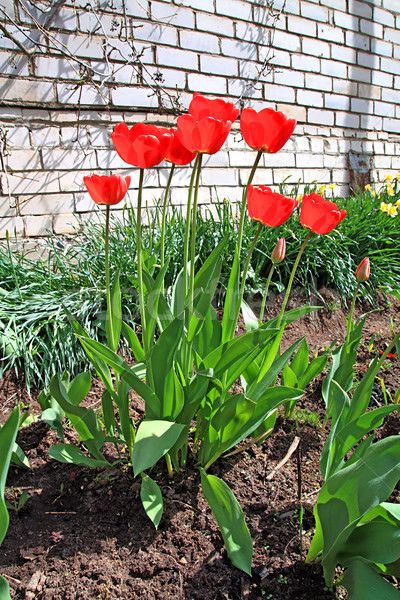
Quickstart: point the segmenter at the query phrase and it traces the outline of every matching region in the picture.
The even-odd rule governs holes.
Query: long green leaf
[[[392,585],[383,579],[371,566],[360,560],[354,560],[346,570],[341,583],[348,591],[348,600],[400,600],[400,592]]]
[[[210,506],[219,526],[227,551],[229,557],[233,565],[250,575],[253,550],[252,542],[244,517],[243,512],[237,500],[227,484],[217,477],[213,475],[207,474],[202,468],[200,469],[202,490],[205,498]]]
[[[106,334],[109,347],[114,351],[116,351],[118,346],[121,330],[122,319],[121,300],[121,295],[119,281],[119,273],[117,272],[114,279],[110,295],[110,305],[107,303],[106,322]]]
[[[9,519],[8,513],[5,502],[4,495],[7,476],[12,454],[18,431],[20,418],[20,412],[19,407],[16,407],[0,430],[0,544],[2,543],[8,529]]]
[[[9,591],[9,584],[7,580],[1,575],[0,576],[0,600],[11,600],[11,597]]]
[[[93,459],[88,457],[76,446],[68,444],[59,444],[51,447],[48,452],[50,457],[62,463],[70,463],[94,468],[99,467],[110,466],[107,460]]]
[[[185,426],[181,424],[175,423],[169,421],[153,420],[145,420],[141,422],[137,431],[135,442],[132,453],[132,459],[134,474],[135,476],[149,468],[153,467],[159,459],[163,457],[170,449],[174,445]]]
[[[155,481],[145,474],[142,479],[141,490],[141,497],[142,503],[147,515],[153,523],[156,529],[157,529],[163,513],[163,502],[161,490]]]

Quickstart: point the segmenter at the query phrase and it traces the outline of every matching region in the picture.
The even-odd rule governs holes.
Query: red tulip
[[[173,138],[173,135],[169,129],[155,126],[156,125],[139,123],[135,125],[130,129],[125,123],[118,123],[112,132],[111,137],[118,155],[127,163],[140,168],[147,168],[156,166],[164,159],[167,154]]]
[[[201,94],[195,93],[189,107],[189,113],[178,118],[177,121],[177,135],[180,141],[190,152],[199,153],[214,154],[221,148],[227,137],[230,131],[232,123],[237,117],[239,113],[239,109],[235,108],[233,104],[219,99],[211,100],[202,96]]]
[[[361,283],[367,281],[369,277],[370,273],[370,261],[368,257],[365,257],[360,263],[357,268],[355,272],[355,276],[357,280],[357,282]]]
[[[198,121],[209,116],[218,120],[234,122],[238,116],[240,111],[231,102],[227,102],[221,99],[209,99],[196,92],[195,92],[191,101],[188,112]]]
[[[247,191],[247,199],[248,211],[250,218],[271,227],[275,227],[280,225],[287,220],[295,208],[298,204],[298,200],[294,198],[290,198],[274,192],[268,187],[262,185],[256,188],[250,185]]]
[[[110,176],[103,175],[101,176],[95,174],[91,176],[85,176],[83,179],[85,185],[91,197],[96,204],[114,205],[122,201],[126,194],[131,181],[131,176],[126,176],[125,178],[118,174],[114,174]]]
[[[345,209],[339,210],[336,204],[330,201],[326,200],[321,196],[313,192],[312,194],[303,196],[300,214],[300,220],[302,225],[307,228],[318,234],[326,234],[336,227],[340,221],[344,219],[347,213]]]
[[[273,250],[271,254],[271,260],[274,264],[278,264],[282,262],[285,258],[286,246],[285,238],[281,237],[278,241]]]
[[[240,126],[243,137],[246,142],[252,149],[270,153],[275,153],[281,149],[291,136],[296,126],[296,120],[287,118],[285,114],[270,108],[266,108],[257,113],[253,108],[247,107],[242,112],[240,122]]]
[[[189,164],[196,156],[196,152],[191,152],[184,146],[182,144],[176,134],[176,130],[171,129],[170,131],[174,133],[174,137],[168,152],[164,159],[174,164],[181,166]]]

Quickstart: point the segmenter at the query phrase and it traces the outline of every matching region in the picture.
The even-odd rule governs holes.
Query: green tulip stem
[[[184,300],[186,300],[189,286],[188,267],[187,268],[189,257],[189,240],[190,232],[191,214],[191,209],[193,190],[194,183],[197,170],[197,167],[200,155],[198,154],[196,157],[193,167],[189,186],[187,204],[186,222],[184,242],[183,272],[184,274],[183,280],[184,286]]]
[[[106,206],[106,212],[105,235],[105,275],[106,297],[106,301],[107,305],[106,312],[106,319],[112,319],[111,310],[111,297],[110,280],[109,257],[109,236],[110,214],[110,206],[108,203]]]
[[[302,255],[307,244],[309,240],[314,233],[310,230],[307,235],[300,249],[293,266],[290,276],[284,299],[282,305],[277,326],[279,330],[281,323],[286,306],[290,293],[296,271]]]
[[[167,209],[169,193],[172,179],[176,164],[172,163],[166,187],[164,194],[163,203],[162,213],[161,232],[161,247],[160,251],[161,261],[160,259],[161,264],[161,268],[163,268],[165,261],[165,239],[166,217]]]
[[[261,150],[259,150],[255,159],[247,184],[243,190],[242,199],[242,204],[241,208],[239,224],[237,242],[237,249],[239,257],[240,258],[242,244],[244,224],[245,217],[247,204],[247,190],[249,186],[252,182],[258,165],[263,153]]]
[[[248,269],[250,264],[251,257],[259,236],[263,228],[263,224],[260,223],[257,230],[252,243],[248,252],[243,272],[242,277],[239,295],[240,303],[242,302],[243,298],[245,283],[247,276]]]
[[[146,329],[145,301],[144,296],[143,273],[142,244],[141,221],[142,203],[142,197],[144,173],[144,169],[140,168],[138,193],[137,208],[136,231],[137,261],[138,284],[139,298],[139,304],[141,321],[142,331],[142,342],[146,357],[147,359],[149,356],[148,352],[149,350],[147,342]]]
[[[357,297],[360,284],[358,281],[355,292],[352,301],[348,319],[347,324],[347,333],[346,340],[348,343],[350,336],[351,332],[353,328],[353,317],[355,306],[356,299]]]
[[[190,315],[193,311],[194,297],[194,293],[195,251],[196,234],[197,222],[197,214],[198,194],[200,177],[202,162],[202,156],[203,156],[200,152],[198,155],[198,161],[194,193],[193,210],[192,215],[191,238],[191,255],[190,278],[190,284],[189,288],[190,292]]]
[[[261,326],[263,322],[263,318],[266,302],[268,295],[269,288],[273,273],[276,265],[273,263],[269,272],[264,292],[261,304],[259,320],[258,319],[259,325],[260,326]]]

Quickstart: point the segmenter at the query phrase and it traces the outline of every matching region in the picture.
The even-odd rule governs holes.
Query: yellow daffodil
[[[385,179],[388,183],[389,182],[393,180],[393,176],[389,174],[385,175]]]
[[[399,171],[396,175],[396,179],[399,180],[400,180],[400,173]]]
[[[331,190],[333,190],[337,188],[338,187],[336,183],[333,183],[329,184],[328,188]]]
[[[374,198],[377,197],[377,194],[375,190],[374,191],[373,189],[372,194]],[[379,199],[379,196],[378,197]]]
[[[365,187],[365,191],[371,191],[371,185],[369,184],[368,183]]]
[[[397,207],[390,204],[388,208],[388,213],[392,218],[396,217],[398,213],[397,208]]]
[[[387,203],[383,202],[382,201],[380,207],[381,211],[386,212],[388,211],[389,205]]]
[[[321,185],[320,187],[319,185],[318,192],[319,194],[324,195],[326,190],[326,185]]]
[[[398,200],[397,200],[396,204],[397,208],[400,208],[400,199]]]
[[[395,193],[393,188],[391,184],[387,184],[386,189],[387,194],[390,196],[394,195]]]

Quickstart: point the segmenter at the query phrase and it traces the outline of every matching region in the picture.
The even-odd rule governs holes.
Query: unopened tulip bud
[[[355,272],[355,276],[358,282],[361,283],[367,281],[369,277],[370,273],[370,261],[368,257],[365,257],[360,263]]]
[[[271,259],[274,264],[278,264],[282,262],[285,258],[286,244],[285,240],[282,236],[278,241],[273,250],[271,254]]]

